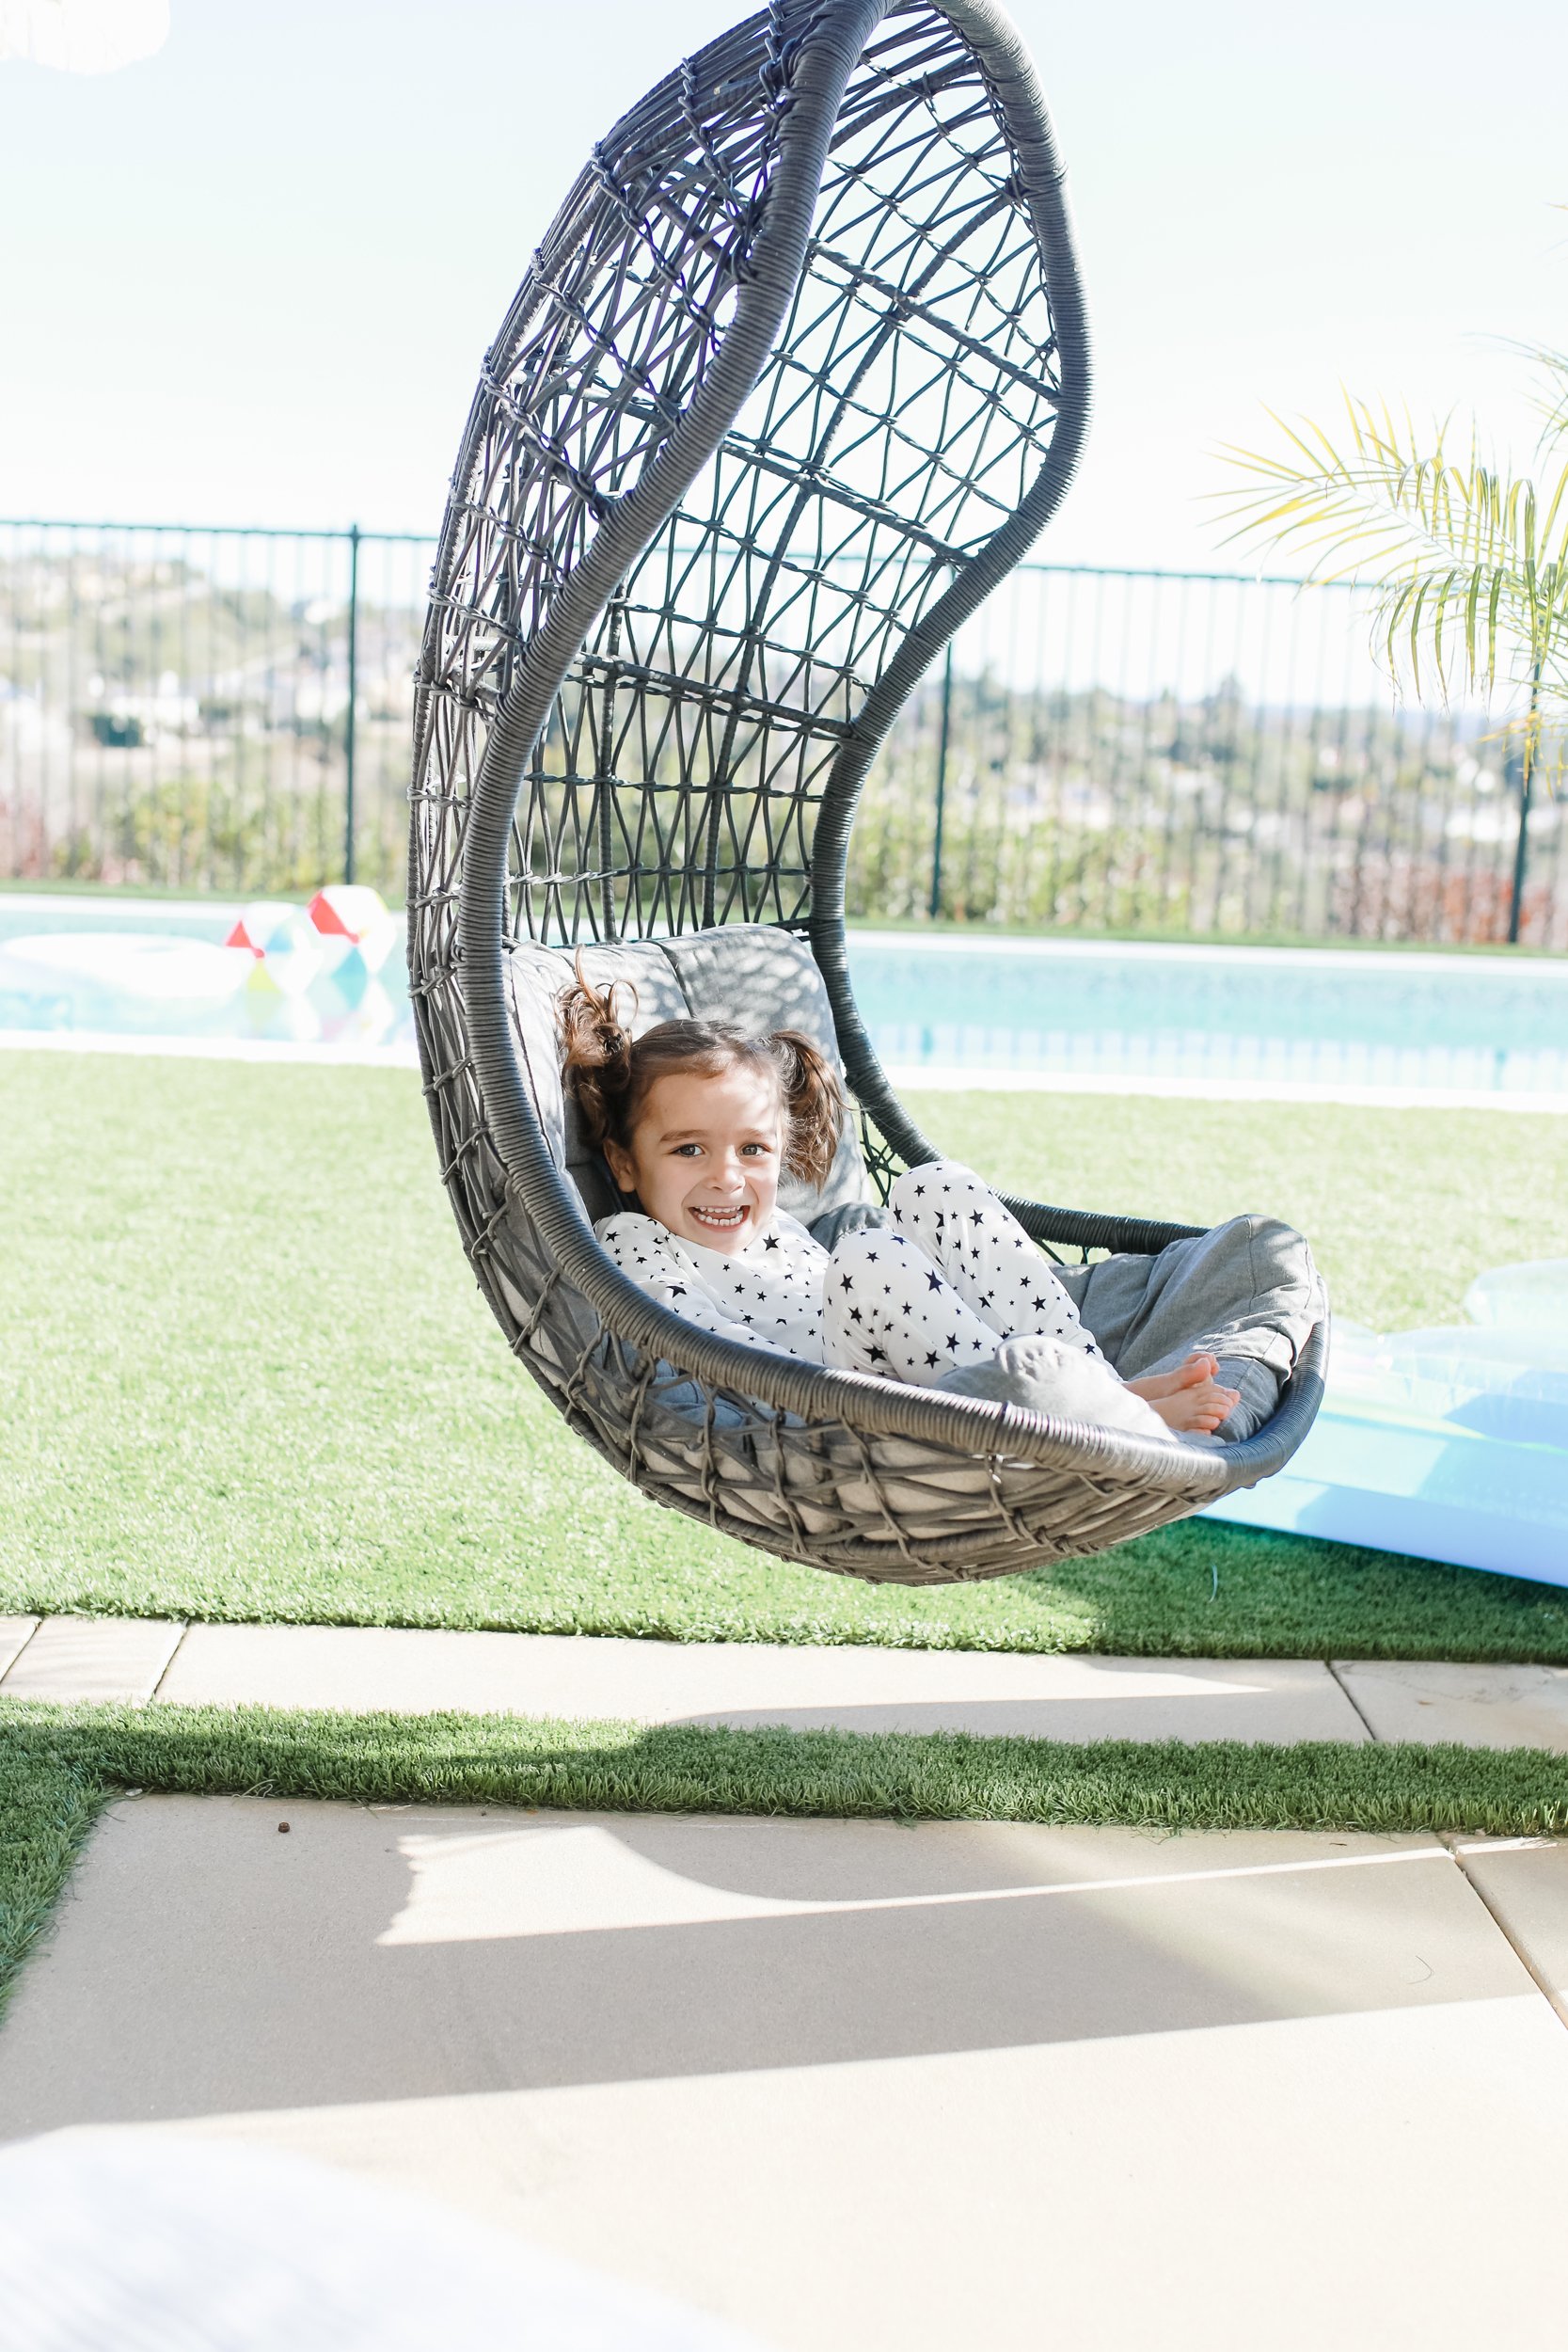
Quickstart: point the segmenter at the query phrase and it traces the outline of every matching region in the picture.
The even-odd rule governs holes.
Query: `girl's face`
[[[784,1122],[781,1089],[771,1073],[737,1063],[714,1075],[676,1073],[656,1079],[644,1099],[629,1150],[606,1142],[606,1154],[622,1191],[636,1194],[643,1210],[676,1236],[728,1255],[737,1253],[763,1232],[772,1216],[781,1170]]]

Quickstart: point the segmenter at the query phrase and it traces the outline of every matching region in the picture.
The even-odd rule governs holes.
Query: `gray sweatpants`
[[[1240,1391],[1240,1402],[1212,1437],[1189,1433],[1184,1442],[1204,1447],[1231,1443],[1255,1434],[1275,1413],[1281,1391],[1323,1308],[1325,1295],[1305,1237],[1278,1219],[1255,1215],[1237,1216],[1203,1234],[1176,1241],[1155,1255],[1119,1254],[1089,1264],[1055,1268],[1085,1327],[1124,1380],[1174,1369],[1194,1350],[1205,1350],[1218,1359],[1220,1382]],[[1049,1411],[1059,1408],[1059,1400],[1019,1369],[1021,1342],[1011,1342],[1000,1353],[1005,1361],[945,1376],[937,1386]],[[843,1232],[892,1222],[890,1211],[856,1205],[814,1224],[813,1232],[830,1248]]]
[[[1155,1255],[1118,1254],[1085,1266],[1060,1267],[1059,1276],[1087,1327],[1123,1379],[1172,1370],[1196,1348],[1216,1356],[1221,1382],[1241,1391],[1241,1401],[1222,1425],[1218,1438],[1227,1444],[1251,1435],[1274,1414],[1283,1386],[1323,1310],[1323,1291],[1305,1237],[1276,1218],[1240,1216],[1204,1234],[1174,1242]]]

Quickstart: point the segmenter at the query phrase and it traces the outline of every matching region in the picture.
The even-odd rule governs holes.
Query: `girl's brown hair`
[[[615,1008],[619,983],[598,992],[584,977],[579,964],[576,979],[558,999],[564,1044],[563,1078],[575,1097],[589,1141],[599,1150],[609,1141],[628,1152],[646,1094],[658,1078],[678,1074],[718,1075],[736,1065],[770,1073],[778,1084],[787,1123],[783,1163],[788,1170],[815,1187],[823,1184],[832,1168],[843,1129],[846,1099],[837,1073],[812,1041],[799,1030],[782,1029],[756,1040],[732,1025],[686,1019],[663,1021],[635,1040]]]

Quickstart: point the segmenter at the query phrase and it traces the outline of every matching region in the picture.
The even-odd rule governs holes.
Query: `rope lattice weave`
[[[1034,541],[1070,481],[1087,411],[1088,368],[1082,308],[1053,136],[1028,58],[992,0],[779,0],[672,73],[602,141],[551,228],[487,357],[452,483],[421,660],[413,793],[410,965],[431,1110],[466,1248],[514,1348],[576,1427],[649,1493],[754,1542],[831,1567],[913,1581],[997,1573],[1130,1536],[1276,1466],[1312,1418],[1307,1377],[1266,1433],[1218,1458],[810,1367],[706,1337],[655,1305],[609,1264],[549,1151],[517,1065],[505,1000],[508,946],[680,934],[732,922],[777,924],[806,935],[827,985],[876,1183],[934,1152],[890,1091],[855,1010],[845,958],[842,882],[858,791],[896,711],[950,635]],[[1184,1229],[1013,1204],[1053,1248],[1155,1248]]]

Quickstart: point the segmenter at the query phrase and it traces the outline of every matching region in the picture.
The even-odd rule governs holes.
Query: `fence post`
[[[941,906],[944,808],[950,730],[953,668],[953,647],[950,640],[945,654],[942,680],[936,781],[934,843],[928,913],[933,921],[939,917]]]
[[[1519,945],[1528,858],[1528,829],[1531,806],[1536,741],[1538,698],[1541,664],[1537,663],[1532,673],[1527,735],[1522,755],[1520,778],[1520,810],[1515,850],[1508,936],[1509,945]]]
[[[343,880],[352,884],[356,878],[356,779],[358,597],[358,564],[361,532],[356,521],[349,529],[350,569],[347,617],[347,706],[345,726],[345,796]]]

